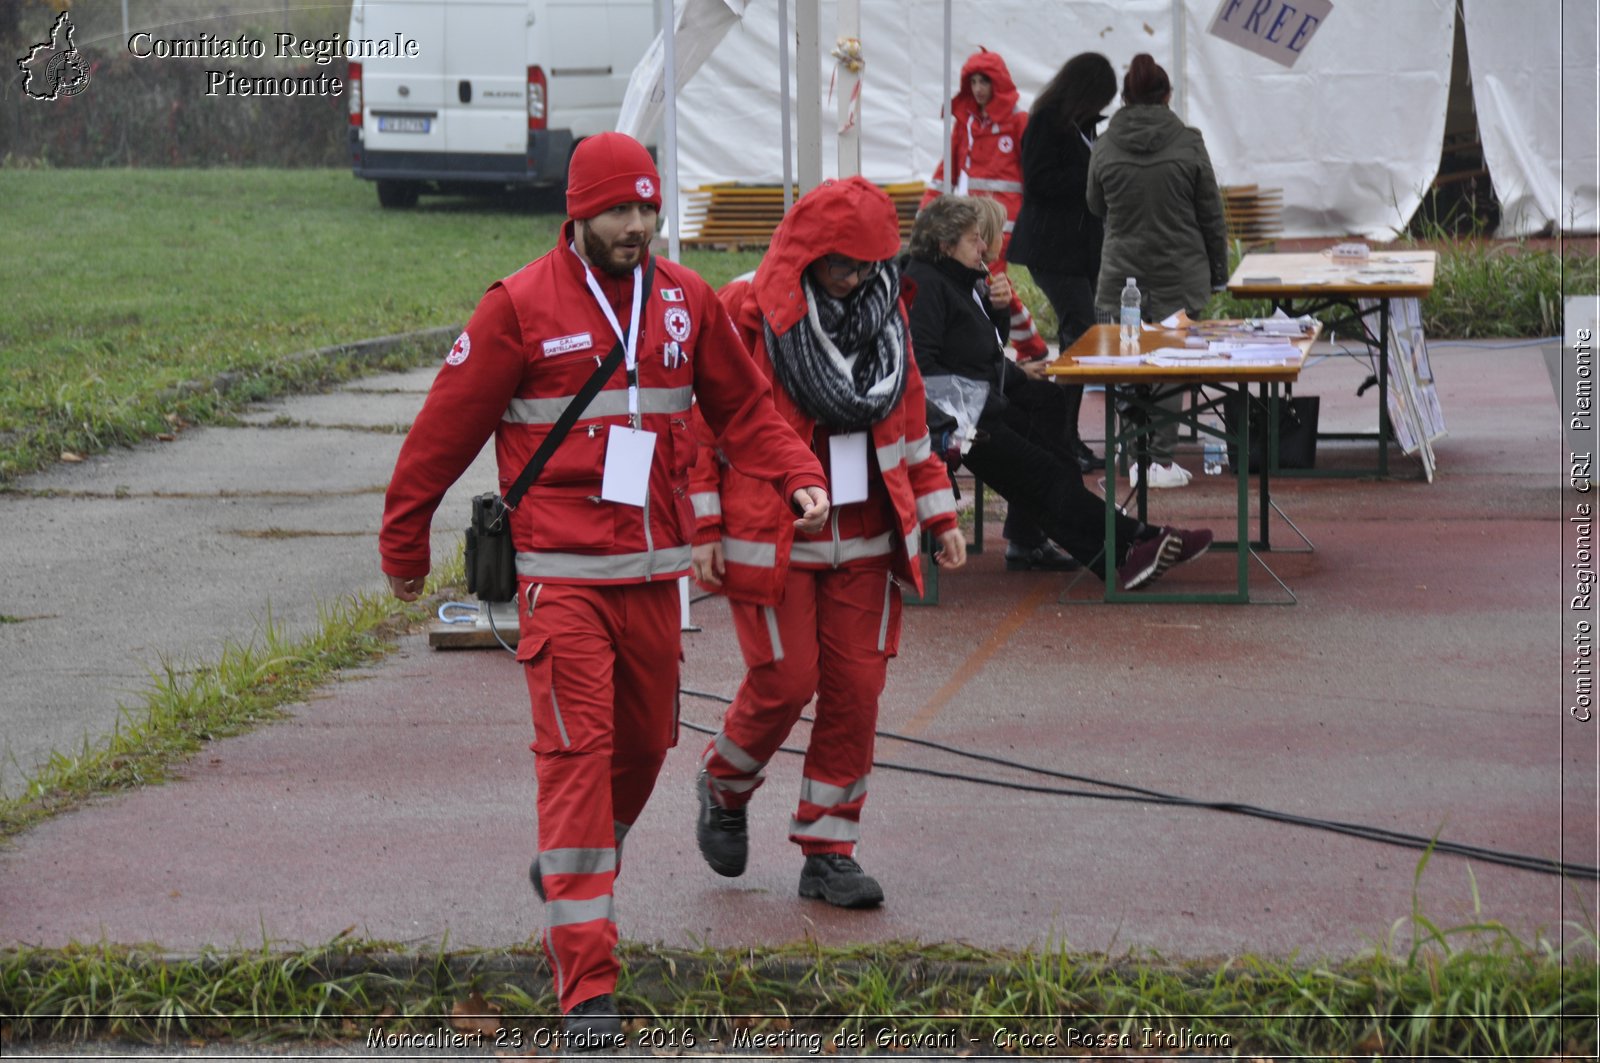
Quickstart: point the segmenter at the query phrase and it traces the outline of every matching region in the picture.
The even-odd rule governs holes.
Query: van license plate
[[[378,116],[378,128],[380,132],[413,133],[427,134],[430,130],[430,119],[426,117],[394,116]]]

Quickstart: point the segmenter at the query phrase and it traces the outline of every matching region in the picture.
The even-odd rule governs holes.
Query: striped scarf
[[[778,337],[764,321],[766,345],[772,356],[775,376],[803,412],[830,431],[855,431],[865,429],[885,418],[904,395],[908,339],[898,306],[900,270],[894,261],[886,261],[874,276],[843,301],[813,286],[808,275],[801,274],[808,305],[807,318]]]

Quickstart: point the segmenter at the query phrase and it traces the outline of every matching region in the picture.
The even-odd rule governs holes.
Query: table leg
[[[1379,301],[1378,388],[1378,477],[1388,477],[1388,445],[1390,430],[1387,398],[1389,381],[1389,366],[1388,362],[1389,336],[1390,300],[1382,297]]]

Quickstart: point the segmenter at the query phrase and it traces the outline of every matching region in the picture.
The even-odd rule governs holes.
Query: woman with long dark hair
[[[1105,56],[1090,52],[1070,57],[1036,99],[1022,142],[1023,201],[1014,229],[1010,251],[1011,260],[1027,266],[1033,279],[1049,300],[1058,318],[1058,342],[1063,352],[1095,322],[1094,288],[1099,274],[1103,228],[1100,219],[1086,208],[1086,188],[1091,149],[1104,108],[1113,100],[1117,87],[1115,72]],[[1076,459],[1085,473],[1105,464],[1079,439],[1076,443]],[[1082,396],[1082,386],[1067,386],[1068,416],[1075,433]]]

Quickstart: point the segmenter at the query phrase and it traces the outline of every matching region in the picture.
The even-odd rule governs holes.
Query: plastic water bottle
[[[1221,440],[1213,436],[1208,436],[1204,444],[1203,453],[1203,473],[1208,476],[1221,475],[1224,465],[1224,448]]]
[[[1120,336],[1122,346],[1137,348],[1141,331],[1141,294],[1134,277],[1128,277],[1124,288],[1121,293]]]

